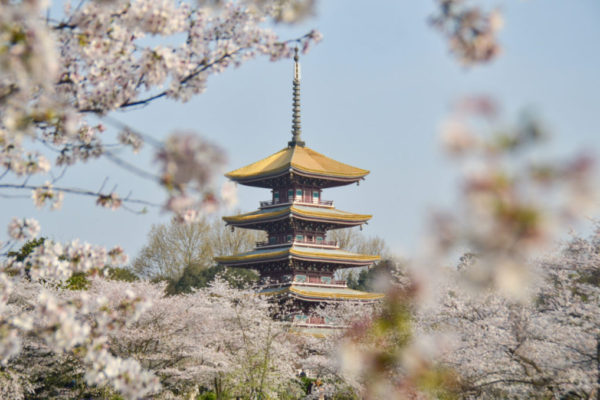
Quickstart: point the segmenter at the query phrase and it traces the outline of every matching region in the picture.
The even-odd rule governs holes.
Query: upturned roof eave
[[[382,299],[386,295],[379,293],[372,293],[352,290],[352,293],[341,293],[333,288],[328,291],[324,291],[317,293],[291,284],[278,290],[263,292],[259,292],[260,295],[273,296],[290,295],[300,300],[309,301],[342,301],[346,300],[365,301],[377,301]]]
[[[261,182],[279,178],[290,175],[290,180],[292,179],[294,174],[303,177],[341,184],[350,184],[361,180],[371,172],[365,170],[363,174],[349,175],[343,175],[331,173],[322,173],[303,170],[292,166],[272,171],[270,171],[263,173],[248,175],[236,175],[231,172],[224,175],[231,180],[240,184],[251,186],[267,187],[269,186],[257,184]]]
[[[215,257],[215,261],[220,264],[225,265],[248,265],[289,260],[309,261],[358,266],[369,265],[380,260],[380,256],[358,254],[354,256],[334,255],[330,255],[298,251],[290,246],[285,249],[264,254],[253,254],[249,253],[230,256]]]
[[[268,213],[252,215],[257,211],[245,214],[234,216],[225,216],[221,218],[228,224],[234,226],[248,226],[278,221],[293,218],[305,221],[326,223],[330,224],[348,226],[355,226],[363,224],[371,219],[372,215],[353,214],[349,213],[345,216],[323,215],[317,215],[305,212],[294,210],[292,205],[290,209],[279,212]]]

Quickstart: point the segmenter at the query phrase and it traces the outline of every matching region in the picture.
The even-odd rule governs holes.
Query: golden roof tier
[[[289,203],[288,204],[275,207],[262,208],[253,212],[232,216],[223,217],[223,220],[229,225],[250,229],[267,230],[273,228],[274,224],[280,225],[280,230],[288,230],[295,226],[305,226],[311,223],[319,223],[320,228],[326,230],[357,226],[364,224],[371,218],[371,215],[356,214],[338,210],[332,207],[318,207],[307,205],[300,205]]]
[[[319,286],[294,282],[284,285],[275,285],[263,288],[258,294],[273,296],[289,296],[300,300],[312,302],[330,302],[343,301],[370,302],[378,300],[383,298],[385,294],[364,292],[351,289],[347,287],[342,287],[335,285],[325,285]]]
[[[325,263],[329,266],[335,264],[336,268],[348,268],[353,267],[368,266],[380,260],[380,256],[374,255],[357,254],[342,250],[333,245],[330,246],[324,245],[317,247],[313,247],[304,243],[299,243],[294,242],[282,246],[281,244],[270,246],[266,244],[246,253],[229,256],[216,257],[215,261],[224,266],[241,266],[261,269],[263,264],[275,263],[287,266],[293,265],[295,262],[320,263]]]
[[[304,146],[291,145],[266,158],[246,166],[227,173],[227,177],[234,181],[244,185],[269,188],[277,186],[289,186],[295,183],[306,184],[322,188],[340,186],[358,182],[367,175],[369,171],[345,164],[330,158]]]

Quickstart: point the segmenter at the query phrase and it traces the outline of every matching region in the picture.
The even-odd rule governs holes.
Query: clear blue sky
[[[285,37],[293,37],[314,27],[324,34],[324,41],[302,58],[302,110],[303,138],[310,147],[333,158],[372,171],[362,185],[330,190],[323,197],[334,200],[339,209],[375,215],[364,232],[385,239],[394,251],[411,254],[429,212],[435,208],[452,206],[457,194],[451,164],[440,151],[437,138],[437,125],[449,113],[453,101],[468,94],[489,94],[503,104],[505,120],[514,121],[521,109],[535,110],[551,129],[554,140],[550,150],[554,154],[568,154],[581,148],[597,154],[600,146],[599,116],[600,112],[600,3],[596,0],[562,0],[498,1],[505,15],[505,27],[501,35],[504,54],[490,65],[465,69],[450,57],[443,38],[428,26],[426,20],[434,8],[433,0],[350,2],[346,0],[321,0],[315,17],[296,27],[275,27]],[[114,117],[158,139],[176,129],[197,131],[226,149],[229,162],[228,170],[242,166],[271,154],[285,146],[290,137],[292,63],[288,61],[274,63],[260,59],[210,78],[207,91],[186,104],[159,101],[144,109],[126,113],[115,113]],[[78,237],[86,241],[110,246],[121,243],[132,257],[142,247],[151,224],[167,221],[169,216],[153,210],[141,217],[124,211],[108,211],[94,207],[93,200],[67,196],[62,210],[55,212],[35,210],[30,201],[3,199],[0,223],[5,227],[12,216],[34,216],[42,222],[42,234],[58,240],[68,240]],[[164,194],[158,189],[104,162],[93,162],[72,170],[63,184],[76,185],[97,189],[106,177],[122,192],[132,190],[133,196],[161,202]],[[268,190],[239,187],[241,210],[256,209],[259,200],[268,199]],[[151,169],[151,154],[143,153],[136,162]]]

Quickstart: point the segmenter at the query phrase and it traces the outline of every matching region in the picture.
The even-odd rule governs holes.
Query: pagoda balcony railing
[[[291,285],[298,286],[321,287],[338,288],[342,287],[347,289],[347,282],[344,280],[332,280],[327,283],[323,282],[318,278],[313,278],[317,281],[312,281],[304,280],[300,281],[291,279],[293,280],[271,282],[263,283],[256,286],[255,289],[275,288],[279,288],[286,287]]]
[[[343,325],[317,324],[315,324],[297,321],[292,324],[297,327],[298,327],[326,329],[336,330],[347,329],[349,328],[349,326]]]
[[[329,321],[322,317],[314,316],[293,316],[293,325],[300,327],[313,327],[333,329],[339,329],[348,328],[348,326],[343,325],[333,324],[332,321]]]
[[[299,200],[289,201],[278,201],[276,202],[272,200],[266,201],[260,201],[260,208],[265,208],[276,207],[291,204],[308,205],[326,207],[334,207],[334,201],[330,200],[306,201],[302,199]]]
[[[314,277],[308,276],[307,280],[299,281],[293,280],[294,284],[312,284],[310,285],[316,284],[320,285],[339,286],[346,286],[346,283],[347,284],[345,280],[332,280],[327,283],[322,281],[320,277]]]
[[[296,245],[312,247],[334,248],[338,248],[339,242],[337,241],[318,241],[312,240],[314,241],[302,240],[293,240],[291,241],[275,243],[272,243],[265,241],[256,242],[256,247],[264,248],[265,247],[276,247],[284,245]]]
[[[303,319],[297,320],[299,322],[304,324],[313,325],[325,325],[326,323],[325,318],[321,317],[316,317],[312,316],[314,317],[308,317]]]

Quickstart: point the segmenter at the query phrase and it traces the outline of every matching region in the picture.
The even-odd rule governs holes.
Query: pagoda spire
[[[305,147],[305,142],[301,140],[301,128],[300,105],[300,67],[298,53],[298,49],[296,46],[295,51],[294,59],[295,63],[294,68],[293,93],[293,106],[292,129],[292,140],[288,144],[289,147],[293,147],[297,145],[301,147]]]

